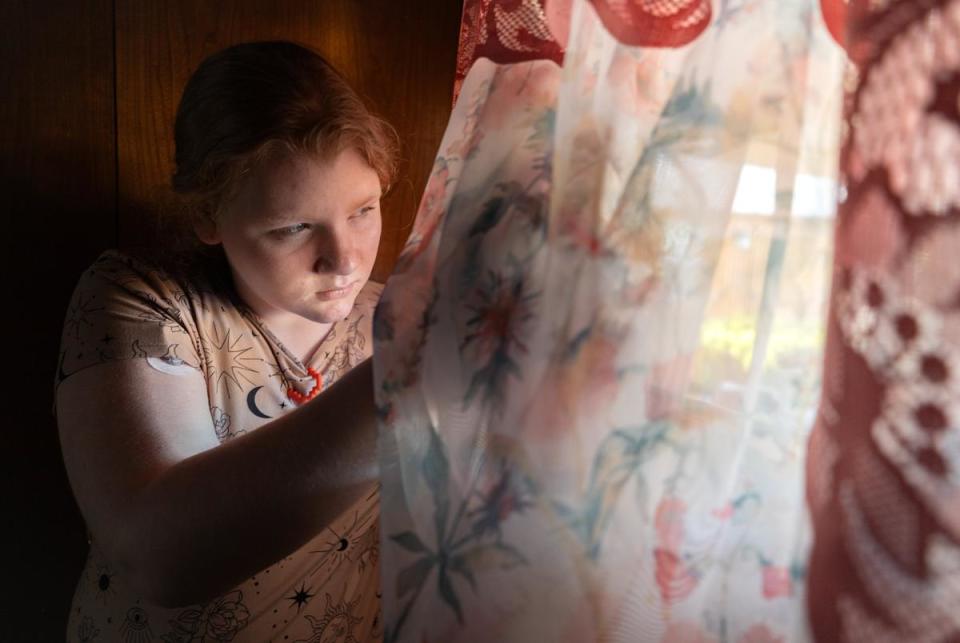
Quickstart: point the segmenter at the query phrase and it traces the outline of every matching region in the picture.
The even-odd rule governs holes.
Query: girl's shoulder
[[[203,318],[215,316],[226,319],[234,316],[235,307],[214,276],[200,273],[192,275],[181,269],[171,268],[149,255],[113,250],[108,250],[100,255],[82,274],[75,288],[66,313],[61,340],[59,364],[56,381],[57,386],[67,377],[90,366],[111,361],[138,358],[155,358],[171,364],[184,363],[199,369],[203,363]]]
[[[175,302],[183,302],[186,298],[195,297],[203,294],[229,300],[231,293],[228,282],[224,277],[224,269],[213,256],[188,259],[150,250],[126,251],[112,249],[103,252],[81,276],[80,285],[110,283],[135,290],[150,291],[155,295],[171,298]]]

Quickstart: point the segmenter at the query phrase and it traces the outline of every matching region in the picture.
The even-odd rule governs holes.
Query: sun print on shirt
[[[338,568],[345,560],[355,564],[360,572],[377,560],[379,549],[379,536],[377,528],[377,505],[373,504],[362,511],[356,511],[349,525],[344,529],[336,529],[332,526],[327,527],[327,536],[321,549],[311,551],[312,554],[320,554],[320,558],[310,573],[311,577],[321,570],[328,575]]]
[[[305,615],[311,626],[313,633],[308,639],[298,641],[295,643],[361,643],[354,634],[354,628],[362,622],[362,617],[354,616],[353,611],[359,602],[359,597],[350,602],[345,601],[334,604],[330,594],[325,594],[325,604],[324,613],[321,618]]]
[[[252,366],[261,364],[263,360],[250,354],[254,347],[244,341],[244,332],[233,338],[232,329],[222,330],[218,323],[213,323],[210,341],[216,354],[228,356],[227,364],[217,363],[212,364],[207,377],[213,382],[215,389],[221,386],[229,399],[231,395],[231,387],[235,387],[237,392],[241,392],[245,389],[243,382],[251,385],[255,384],[254,377],[259,373],[258,369]]]

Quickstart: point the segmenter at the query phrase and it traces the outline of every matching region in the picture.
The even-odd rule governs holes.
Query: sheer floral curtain
[[[467,0],[464,7],[459,95],[407,248],[389,282],[375,320],[375,374],[381,420],[383,608],[388,641],[776,641],[808,638],[804,601],[810,535],[803,488],[806,445],[818,401],[836,196],[836,161],[845,57],[816,2],[809,0]]]

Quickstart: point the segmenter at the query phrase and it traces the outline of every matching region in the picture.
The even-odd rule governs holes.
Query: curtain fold
[[[466,0],[461,40],[459,95],[408,243],[386,288],[375,321],[375,375],[381,424],[383,605],[387,641],[790,641],[808,639],[804,598],[811,535],[803,490],[806,444],[817,406],[830,275],[844,54],[831,35],[819,5],[809,0],[704,2],[688,0],[608,1]]]

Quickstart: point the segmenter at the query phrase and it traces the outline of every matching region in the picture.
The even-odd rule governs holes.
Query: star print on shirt
[[[301,611],[302,607],[308,603],[310,599],[316,595],[309,592],[309,589],[305,588],[305,583],[302,583],[300,589],[295,592],[292,596],[286,598],[291,601],[290,607],[297,606],[298,613]]]

